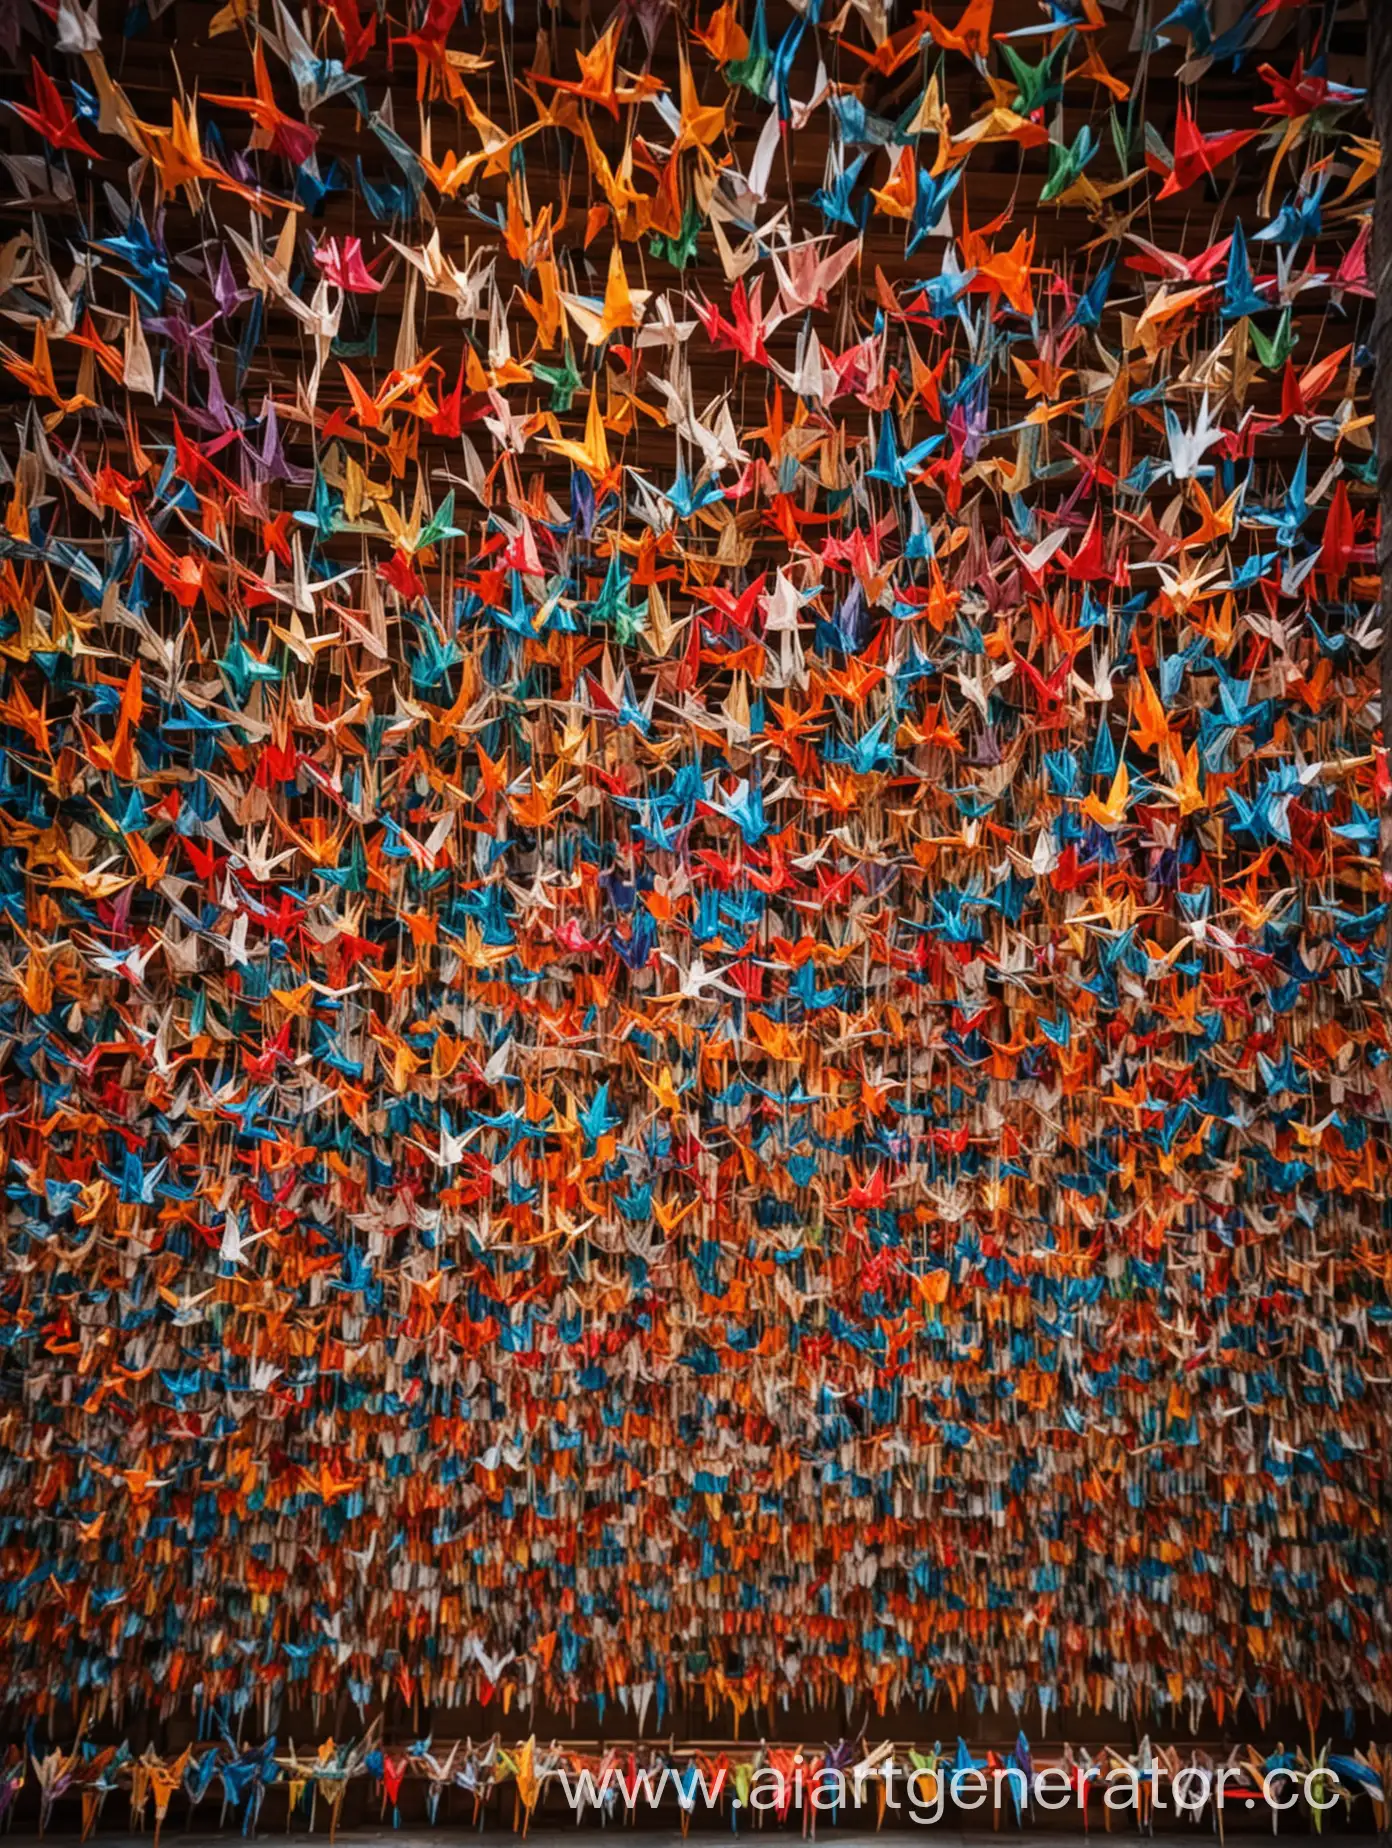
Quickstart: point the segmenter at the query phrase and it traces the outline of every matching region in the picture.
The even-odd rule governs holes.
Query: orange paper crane
[[[588,52],[576,50],[576,58],[581,74],[578,80],[558,79],[534,70],[527,73],[532,80],[584,101],[596,103],[617,119],[620,104],[631,104],[663,92],[666,86],[657,78],[647,75],[630,78],[621,86],[615,82],[620,25],[616,18],[605,30]]]
[[[276,103],[262,43],[258,37],[253,56],[254,96],[248,97],[223,93],[208,93],[209,102],[246,113],[252,117],[254,128],[251,146],[268,150],[284,156],[297,167],[311,157],[318,140],[317,129],[286,114]]]
[[[994,0],[968,0],[968,4],[954,26],[947,27],[930,12],[925,21],[928,33],[937,45],[944,49],[957,51],[974,60],[983,59],[990,43]]]

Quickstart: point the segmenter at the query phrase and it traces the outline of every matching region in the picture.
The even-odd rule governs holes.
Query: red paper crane
[[[1258,129],[1225,131],[1212,135],[1201,135],[1191,107],[1182,97],[1178,109],[1175,134],[1173,166],[1158,196],[1162,198],[1173,196],[1188,189],[1206,175],[1212,175],[1216,167],[1261,133]],[[1147,156],[1153,171],[1163,171],[1163,166],[1153,157]]]
[[[62,98],[56,85],[35,60],[31,59],[32,84],[38,107],[34,108],[12,101],[6,105],[31,127],[35,128],[48,144],[55,149],[79,152],[98,159],[97,151],[84,139],[71,108]]]

